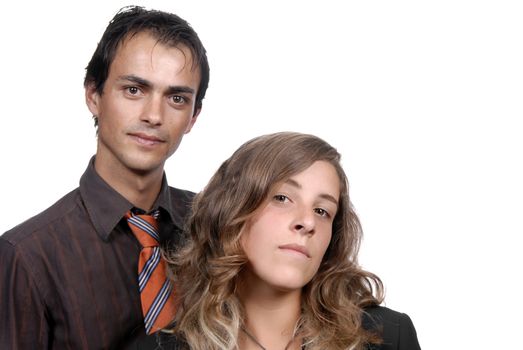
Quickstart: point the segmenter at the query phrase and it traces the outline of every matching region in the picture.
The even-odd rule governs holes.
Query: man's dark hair
[[[146,31],[153,35],[160,43],[172,46],[186,46],[190,51],[192,55],[193,66],[198,65],[201,77],[196,97],[195,108],[200,109],[208,86],[209,78],[209,67],[205,49],[197,34],[187,21],[174,14],[156,10],[148,10],[139,6],[129,6],[121,8],[110,22],[105,31],[86,69],[86,75],[84,81],[85,88],[90,84],[94,84],[97,92],[101,95],[108,75],[110,66],[114,59],[118,47],[123,40],[136,34]]]

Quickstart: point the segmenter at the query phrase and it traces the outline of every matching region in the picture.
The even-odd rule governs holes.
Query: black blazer
[[[398,312],[385,307],[376,306],[376,307],[366,308],[363,317],[363,325],[366,329],[376,331],[382,336],[383,343],[379,345],[371,345],[367,348],[370,350],[421,350],[417,337],[417,334],[413,323],[407,314]]]
[[[409,316],[385,307],[376,306],[374,307],[366,308],[362,318],[363,325],[366,329],[378,332],[382,337],[384,343],[377,345],[368,345],[367,350],[421,350],[419,345],[415,328]],[[158,332],[155,336],[151,336],[143,343],[139,345],[136,349],[145,350],[174,350],[187,349],[174,337]]]

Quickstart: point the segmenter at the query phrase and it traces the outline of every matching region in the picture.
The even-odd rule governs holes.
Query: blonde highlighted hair
[[[243,308],[235,292],[243,268],[247,261],[240,245],[240,238],[243,226],[265,200],[274,186],[303,171],[317,161],[326,161],[333,165],[339,177],[341,186],[338,209],[333,222],[331,241],[317,273],[302,291],[302,312],[297,335],[302,338],[307,349],[359,349],[372,342],[379,342],[378,337],[362,328],[362,315],[364,307],[381,304],[383,297],[383,284],[377,276],[360,268],[357,257],[362,235],[361,225],[350,203],[347,177],[340,163],[340,155],[336,149],[320,138],[312,135],[292,132],[282,132],[257,137],[245,143],[227,160],[219,168],[203,191],[196,196],[187,226],[187,241],[178,251],[167,254],[180,301],[174,332],[193,349],[236,349],[238,334],[245,317]]]

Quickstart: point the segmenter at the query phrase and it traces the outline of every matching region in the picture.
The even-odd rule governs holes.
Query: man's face
[[[91,113],[98,117],[98,146],[96,155],[95,166],[100,175],[108,180],[114,177],[123,177],[137,175],[162,174],[165,160],[175,152],[185,134],[189,132],[196,121],[199,110],[195,111],[195,100],[200,78],[199,69],[193,68],[191,51],[184,47],[171,47],[160,43],[148,33],[140,33],[122,42],[117,50],[101,95],[96,92],[93,84],[86,88],[86,100]]]

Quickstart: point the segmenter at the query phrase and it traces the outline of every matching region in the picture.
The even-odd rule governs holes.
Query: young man
[[[79,188],[71,192],[45,211],[2,235],[0,241],[0,349],[113,349],[142,348],[155,339],[154,333],[164,325],[156,323],[156,315],[151,316],[143,298],[148,286],[138,282],[138,272],[144,268],[141,255],[146,249],[155,250],[142,241],[131,221],[142,218],[141,214],[151,213],[141,231],[156,235],[161,244],[175,244],[193,193],[169,187],[163,170],[165,161],[175,152],[185,134],[191,130],[200,112],[209,80],[209,68],[205,50],[197,35],[186,21],[173,14],[136,7],[126,7],[116,14],[108,26],[88,66],[84,83],[87,106],[93,115],[98,134],[97,151],[80,180]],[[160,310],[171,297],[167,287],[162,304],[152,304]],[[173,317],[174,309],[170,309],[168,317]]]

